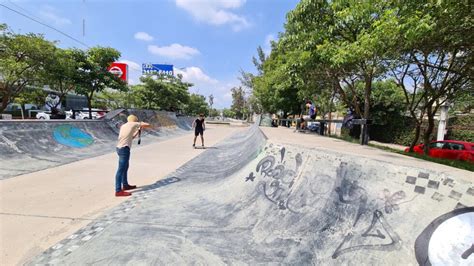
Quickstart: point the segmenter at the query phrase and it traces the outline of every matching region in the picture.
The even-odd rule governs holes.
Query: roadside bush
[[[473,113],[468,115],[465,115],[453,117],[448,120],[448,131],[446,139],[464,141],[470,142],[474,142],[474,117]]]

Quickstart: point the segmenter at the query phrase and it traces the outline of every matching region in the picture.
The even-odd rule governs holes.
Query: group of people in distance
[[[145,122],[139,122],[138,116],[132,115],[127,116],[127,123],[123,124],[120,128],[116,150],[119,159],[118,164],[118,168],[115,177],[115,196],[118,197],[129,196],[133,194],[127,191],[138,188],[136,185],[130,185],[128,182],[128,173],[130,157],[130,153],[133,141],[140,133],[142,129],[152,128],[150,124]],[[193,147],[195,147],[197,137],[200,135],[202,147],[204,147],[204,138],[203,136],[205,128],[204,114],[200,114],[198,118],[193,121],[192,126],[194,129],[194,136]]]

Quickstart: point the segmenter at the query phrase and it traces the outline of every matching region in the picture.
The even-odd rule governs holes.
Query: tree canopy
[[[473,66],[474,22],[472,6],[466,1],[388,1],[384,0],[366,1],[336,0],[328,1],[302,0],[295,9],[288,13],[283,32],[279,34],[278,41],[272,43],[271,53],[263,56],[261,48],[257,48],[258,57],[252,59],[257,69],[256,74],[242,72],[241,82],[251,89],[254,99],[264,112],[299,115],[301,103],[306,99],[314,100],[323,114],[333,111],[337,103],[354,109],[358,116],[382,123],[384,114],[377,109],[391,101],[387,96],[392,95],[398,102],[395,109],[400,113],[408,112],[418,123],[413,145],[418,142],[422,122],[427,119],[428,124],[423,133],[423,141],[428,143],[433,131],[434,117],[439,107],[446,101],[453,101],[463,95],[472,95]]]

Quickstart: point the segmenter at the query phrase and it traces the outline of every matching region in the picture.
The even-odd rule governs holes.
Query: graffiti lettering
[[[374,250],[389,251],[394,250],[399,248],[401,244],[401,240],[384,218],[383,213],[377,209],[373,214],[372,222],[366,230],[362,234],[358,235],[351,232],[347,234],[332,256],[333,259],[335,259],[339,256],[346,253],[363,249],[368,250]],[[390,241],[389,243],[373,243],[377,241],[372,238],[376,238],[384,240],[388,237]],[[360,243],[368,243],[366,244],[358,244]],[[366,240],[363,238],[370,238]]]

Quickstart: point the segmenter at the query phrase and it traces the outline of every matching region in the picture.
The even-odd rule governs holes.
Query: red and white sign
[[[115,75],[121,79],[126,82],[128,82],[128,65],[124,63],[119,63],[115,62],[111,64],[108,69],[109,72]]]

